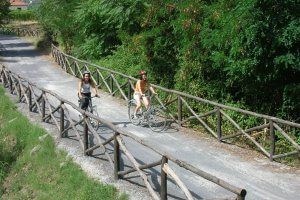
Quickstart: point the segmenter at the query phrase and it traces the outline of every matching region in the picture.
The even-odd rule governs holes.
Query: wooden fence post
[[[88,126],[86,122],[84,119],[84,136],[83,138],[84,142],[83,140],[84,146],[84,155],[88,155],[89,154],[85,151],[88,149]],[[84,114],[83,116],[85,120],[87,117],[85,114]]]
[[[161,187],[160,192],[161,200],[167,200],[167,173],[164,172],[163,168],[164,164],[168,163],[168,158],[165,156],[162,157],[161,168]]]
[[[111,75],[111,90],[112,96],[114,96],[113,91],[114,93],[114,86],[113,81],[113,77]]]
[[[13,94],[13,85],[11,77],[9,77],[9,85],[10,93]]]
[[[44,119],[45,115],[45,101],[44,97],[45,93],[46,92],[42,91],[42,99],[41,97],[42,103],[42,121],[45,122],[45,117]]]
[[[6,77],[4,72],[5,68],[3,66],[3,75],[2,73],[3,79],[3,83],[4,87],[7,87],[7,81],[8,81]]]
[[[220,110],[220,108],[217,108],[217,113],[216,111],[217,117],[217,134],[219,142],[221,142],[222,134],[222,118]]]
[[[74,69],[75,77],[78,77],[78,72],[76,62],[74,62]]]
[[[64,105],[64,103],[65,102],[61,101],[60,114],[60,137],[63,137],[62,132],[63,134],[64,128],[64,108],[63,110],[62,105]]]
[[[18,84],[18,88],[17,88],[19,92],[18,95],[19,93],[18,100],[20,103],[21,101],[22,93],[21,88],[21,84],[19,80]],[[24,93],[24,95],[25,95],[25,94]]]
[[[131,88],[130,79],[128,79],[128,101],[131,100],[131,92],[132,94]]]
[[[243,189],[239,195],[238,194],[236,200],[245,200],[245,197],[247,193],[246,190]]]
[[[116,180],[120,179],[119,178],[118,172],[120,171],[120,149],[119,144],[117,140],[117,135],[118,137],[119,133],[115,133],[114,136],[114,179]]]
[[[276,143],[275,138],[275,134],[274,130],[273,121],[271,120],[269,121],[270,127],[270,161],[273,161],[273,156],[275,152],[275,141]]]
[[[178,95],[178,123],[181,127],[182,117],[182,103],[181,96]]]
[[[99,73],[96,69],[96,77],[97,87],[100,83],[100,80]]]
[[[29,108],[30,113],[32,110],[32,94],[30,88],[29,90],[29,85],[28,87],[28,94],[29,106],[28,104]]]

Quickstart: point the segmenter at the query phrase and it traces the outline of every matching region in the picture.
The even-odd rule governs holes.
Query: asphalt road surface
[[[135,126],[129,123],[126,103],[105,93],[101,93],[101,98],[93,101],[98,107],[98,112],[101,117],[130,132],[151,144],[157,149],[163,152],[167,152],[175,157],[190,163],[202,170],[220,178],[234,185],[247,190],[247,194],[246,199],[251,199],[256,200],[261,199],[280,200],[284,199],[293,200],[300,200],[300,171],[291,169],[281,164],[275,163],[270,163],[267,159],[262,157],[251,159],[245,159],[245,157],[221,148],[226,144],[218,146],[212,145],[211,140],[202,139],[186,133],[186,129],[177,129],[175,126],[162,133],[154,133],[147,127]],[[0,35],[0,49],[1,53],[0,62],[13,71],[44,88],[51,90],[77,105],[77,89],[78,79],[64,72],[54,63],[50,61],[47,57],[36,51],[32,45],[26,41],[17,37]],[[218,186],[181,168],[170,163],[171,166],[181,179],[188,187],[195,199],[208,199],[226,197],[232,197],[233,194]],[[136,159],[141,163],[149,163],[161,159],[157,154],[134,141],[128,138],[124,138],[127,146]],[[155,190],[159,192],[159,188],[160,176],[159,178],[160,166],[146,171]],[[169,181],[168,186],[169,199],[184,199],[184,196],[180,190],[173,182]],[[133,174],[126,179],[136,184],[143,184],[140,178]],[[122,155],[123,164],[122,168],[126,169],[131,166],[130,162]],[[109,137],[112,133],[104,127],[102,131],[101,136],[105,138]],[[78,113],[72,110],[71,114],[73,118],[78,118]],[[238,151],[240,147],[229,147]],[[53,104],[57,103],[54,99],[50,99]],[[68,136],[74,138],[71,131]],[[97,151],[95,151],[93,156],[97,157]],[[90,142],[94,142],[92,137]],[[98,150],[100,155],[102,150]],[[241,152],[246,150],[240,149]]]

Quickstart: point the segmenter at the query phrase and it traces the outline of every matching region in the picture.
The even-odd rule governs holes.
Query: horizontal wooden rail
[[[200,115],[197,115],[197,118],[196,116],[192,116],[182,121],[181,124],[183,124],[188,121],[192,119],[203,118],[204,118],[211,115],[215,114],[217,111],[217,109],[215,109],[213,110],[208,112]]]
[[[266,124],[260,125],[255,127],[244,130],[246,133],[250,133],[250,132],[266,128],[270,126],[270,124],[268,123]],[[221,140],[224,140],[232,138],[243,134],[240,130],[239,132],[231,135],[221,137]]]
[[[139,166],[139,170],[140,168],[141,170],[155,167],[161,164],[161,160],[148,164],[142,165]],[[120,176],[124,176],[130,173],[137,171],[136,169],[128,169],[130,170],[123,171],[119,171],[118,173]]]

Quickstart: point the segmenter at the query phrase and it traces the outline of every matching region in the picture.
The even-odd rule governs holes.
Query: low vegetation
[[[35,20],[35,16],[33,11],[31,10],[13,10],[15,11],[10,11],[9,15],[9,19],[11,20],[26,21],[30,21]]]
[[[117,191],[113,186],[101,184],[90,178],[75,164],[71,160],[65,153],[56,149],[52,138],[48,136],[42,139],[38,139],[48,133],[44,129],[30,124],[26,117],[22,116],[17,110],[16,106],[4,95],[4,89],[0,86],[0,195],[4,199],[73,199],[80,199],[84,200],[89,199],[118,199],[123,200],[127,199],[126,195],[119,195]]]

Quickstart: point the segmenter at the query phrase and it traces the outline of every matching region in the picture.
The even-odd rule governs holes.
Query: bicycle
[[[91,113],[96,116],[99,117],[99,115],[97,109],[97,105],[93,105],[92,103],[92,99],[96,97],[97,96],[92,96],[94,97],[87,97],[89,100],[89,104],[86,110],[86,111]],[[100,125],[100,122],[97,120],[93,118],[89,118],[91,124],[93,128],[97,131]],[[80,121],[82,120],[82,115],[79,115]],[[80,104],[80,99],[78,101]]]
[[[148,124],[151,130],[155,132],[159,132],[163,131],[166,127],[167,123],[167,115],[162,106],[152,106],[151,104],[149,110],[145,110],[143,106],[140,108],[139,112],[135,113],[137,118],[134,117],[134,112],[137,105],[136,101],[135,99],[131,99],[128,103],[128,113],[129,119],[131,123],[137,126],[141,124]]]

